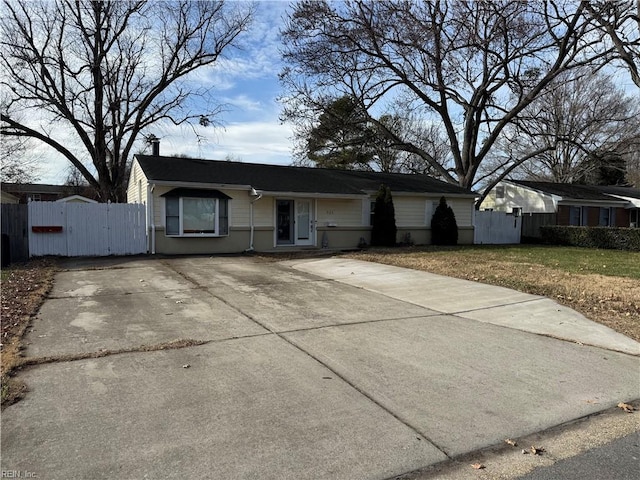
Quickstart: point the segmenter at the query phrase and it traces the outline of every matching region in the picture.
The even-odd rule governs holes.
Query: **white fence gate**
[[[476,211],[474,219],[474,244],[516,244],[520,243],[521,237],[522,217],[503,212],[487,211]]]
[[[29,248],[30,256],[56,255],[63,256],[90,256],[131,255],[145,253],[147,249],[145,214],[145,206],[140,204],[96,204],[67,202],[30,202],[28,215],[29,221]]]

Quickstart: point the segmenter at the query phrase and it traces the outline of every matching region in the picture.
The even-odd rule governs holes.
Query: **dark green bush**
[[[437,245],[456,245],[458,240],[458,228],[454,212],[447,204],[444,195],[440,200],[439,204],[434,213],[431,222],[431,226],[432,244]]]
[[[373,221],[371,239],[371,246],[395,246],[396,242],[397,229],[395,219],[395,210],[390,189],[386,185],[381,185],[376,197],[374,209]]]
[[[564,226],[548,226],[540,226],[541,237],[544,243],[556,245],[566,245],[593,248],[625,250],[640,251],[640,229],[632,228],[596,227]]]

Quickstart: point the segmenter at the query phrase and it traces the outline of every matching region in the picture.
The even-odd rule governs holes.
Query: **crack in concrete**
[[[105,293],[101,294],[99,293],[88,295],[74,295],[54,296],[50,296],[46,299],[77,299],[99,297],[111,297],[125,295],[152,294],[156,293],[177,292],[186,292],[194,290],[203,290],[207,287],[194,286],[196,287],[186,288],[173,289],[157,290],[145,291],[123,292]]]
[[[180,339],[164,343],[117,349],[106,349],[97,351],[38,357],[26,357],[20,361],[18,367],[23,367],[55,363],[62,363],[87,359],[98,358],[128,353],[138,353],[180,349],[185,348],[202,345],[212,342],[213,340]]]
[[[276,331],[267,325],[220,297],[208,290],[208,293],[213,297],[223,302],[228,306],[263,328],[269,332],[312,359],[325,368],[375,405],[414,432],[419,440],[423,440],[428,442],[448,459],[452,458],[446,450],[424,434],[416,427],[388,408],[374,398],[368,393],[356,385],[336,370],[325,363],[318,357],[314,355],[293,341],[284,336],[285,332],[280,332]],[[201,285],[185,273],[178,270],[170,265],[164,264],[187,280],[196,285]],[[336,284],[340,283],[330,279],[326,281]],[[364,324],[369,322],[360,322]],[[331,325],[335,327],[340,325]]]

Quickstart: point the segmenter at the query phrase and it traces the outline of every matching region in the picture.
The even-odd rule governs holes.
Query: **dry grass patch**
[[[1,291],[1,332],[0,351],[1,355],[0,366],[2,408],[8,406],[21,398],[26,391],[26,386],[12,376],[15,370],[21,363],[22,339],[32,319],[36,314],[53,285],[53,280],[56,269],[54,261],[47,259],[37,259],[25,263],[13,265],[2,271],[0,287]]]
[[[379,249],[347,254],[351,258],[376,262],[427,271],[438,274],[512,288],[523,292],[546,296],[581,313],[587,317],[640,342],[640,254],[632,252],[602,251],[556,247],[526,246],[497,248],[474,246],[476,247],[439,248]],[[600,270],[607,273],[581,273]]]

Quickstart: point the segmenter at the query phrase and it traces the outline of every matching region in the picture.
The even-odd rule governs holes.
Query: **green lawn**
[[[506,246],[490,245],[476,245],[472,246],[444,247],[425,247],[432,255],[451,255],[452,251],[459,251],[462,256],[469,257],[469,261],[505,261],[543,265],[552,268],[573,273],[592,273],[613,276],[636,278],[640,279],[640,252],[634,252],[615,250],[604,250],[573,247],[568,247],[537,245],[510,245]]]

